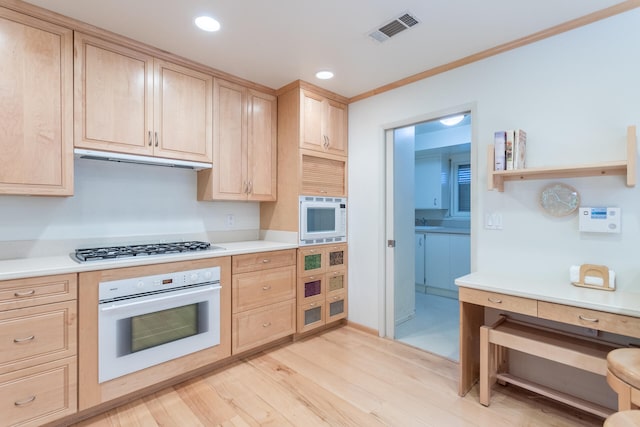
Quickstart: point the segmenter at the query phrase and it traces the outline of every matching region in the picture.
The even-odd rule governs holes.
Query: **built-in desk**
[[[569,281],[543,281],[527,278],[517,278],[485,273],[473,273],[456,279],[456,284],[459,288],[460,314],[460,364],[459,395],[463,396],[471,389],[479,377],[480,367],[480,327],[484,325],[484,308],[488,307],[500,310],[597,330],[636,338],[640,338],[640,293],[618,291],[606,291],[573,286]]]

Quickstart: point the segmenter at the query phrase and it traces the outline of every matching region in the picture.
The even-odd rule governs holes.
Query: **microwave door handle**
[[[182,292],[178,294],[174,292],[169,295],[164,295],[157,298],[141,301],[136,301],[120,304],[111,304],[105,307],[101,307],[99,311],[105,312],[137,306],[152,303],[169,299],[174,298],[177,296],[187,296],[200,294],[221,289],[221,286],[210,286],[205,288],[197,290],[186,292]]]

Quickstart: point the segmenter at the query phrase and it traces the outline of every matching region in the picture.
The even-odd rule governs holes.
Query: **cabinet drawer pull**
[[[316,305],[316,303],[311,303],[310,302],[309,307],[315,307]]]
[[[488,301],[492,303],[499,304],[503,303],[502,302],[502,300],[498,298],[488,297]]]
[[[32,341],[36,338],[34,337],[36,336],[32,335],[24,338],[14,338],[14,343],[18,344],[26,342]]]
[[[25,292],[16,292],[15,291],[14,296],[19,298],[21,297],[24,297],[31,296],[35,294],[35,290],[33,289]]]
[[[148,131],[148,145],[151,146],[152,146],[152,132],[150,131]]]
[[[159,142],[158,133],[156,130],[155,135],[155,147],[158,147],[159,146]]]
[[[269,263],[270,261],[270,259],[263,259],[263,261],[261,262],[265,263]]]
[[[22,406],[28,404],[32,402],[36,399],[36,395],[32,395],[24,399],[16,401],[14,403],[15,406]]]
[[[265,328],[271,326],[271,322],[265,322],[267,323],[263,323],[262,327]]]
[[[595,318],[591,318],[583,316],[584,315],[578,315],[579,319],[584,321],[594,323],[598,323],[599,321],[599,319]]]
[[[265,285],[267,286],[263,286],[262,289],[262,290],[266,291],[271,289],[271,285]]]

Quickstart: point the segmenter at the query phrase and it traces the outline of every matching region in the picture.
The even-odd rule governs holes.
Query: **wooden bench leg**
[[[486,326],[482,326],[480,329],[480,376],[479,380],[480,384],[480,393],[479,400],[482,405],[489,406],[490,400],[491,387],[496,381],[496,371],[497,367],[496,348],[497,346],[489,342],[489,332],[492,327]]]

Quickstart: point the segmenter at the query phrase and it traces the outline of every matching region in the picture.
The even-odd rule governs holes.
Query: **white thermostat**
[[[620,208],[608,207],[579,207],[579,231],[586,232],[620,233],[620,219],[621,213]]]

